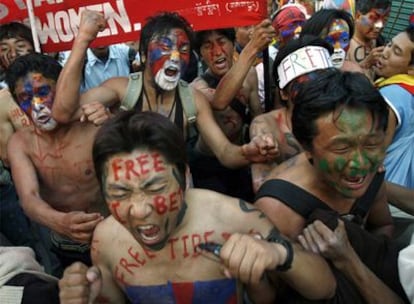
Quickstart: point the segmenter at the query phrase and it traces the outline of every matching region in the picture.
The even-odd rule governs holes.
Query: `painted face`
[[[339,19],[335,19],[332,23],[327,31],[327,35],[323,35],[326,42],[327,42],[334,47],[334,52],[331,57],[333,65],[337,68],[341,68],[343,64],[350,44],[349,27],[345,20]]]
[[[285,26],[279,28],[277,32],[276,43],[276,47],[280,48],[284,46],[287,42],[293,38],[298,37],[301,31],[304,21],[297,21],[290,23]]]
[[[201,57],[204,61],[208,67],[212,74],[220,77],[224,75],[232,67],[233,61],[233,55],[234,45],[228,38],[223,35],[216,32],[212,32],[203,42],[200,48]]]
[[[149,43],[148,50],[149,66],[157,84],[160,88],[167,91],[172,90],[176,87],[179,81],[181,74],[185,72],[190,60],[190,42],[186,33],[181,29],[172,29],[165,35],[155,34]]]
[[[141,245],[153,250],[158,250],[164,247],[168,239],[178,223],[179,214],[184,205],[182,188],[180,186],[178,174],[176,168],[168,163],[163,156],[156,152],[150,152],[146,150],[136,150],[131,153],[114,155],[106,162],[106,176],[102,179],[106,201],[112,214],[123,226],[127,228],[134,237]]]
[[[385,151],[383,144],[385,133],[377,128],[378,120],[374,121],[369,111],[345,107],[340,114],[336,113],[329,113],[317,119],[316,124],[319,132],[313,141],[312,157],[314,166],[321,180],[332,188],[341,195],[348,198],[357,198],[361,196],[365,193],[385,155]]]
[[[8,69],[8,68],[14,61],[17,57],[25,55],[34,52],[32,45],[27,40],[20,38],[8,38],[0,40],[0,64],[4,69]]]
[[[17,101],[20,107],[32,120],[36,127],[42,130],[47,131],[53,130],[56,127],[57,123],[52,117],[51,111],[55,95],[55,90],[56,82],[53,80],[45,78],[41,73],[29,73],[26,77],[19,79],[16,84],[15,93],[17,97]]]
[[[388,19],[390,12],[390,8],[386,9],[374,9],[370,10],[367,14],[361,15],[358,16],[356,22],[356,27],[358,31],[368,40],[377,39],[384,27]]]
[[[402,32],[395,36],[385,47],[382,55],[374,68],[376,73],[380,76],[388,78],[394,75],[401,74],[407,74],[409,69],[414,70],[414,64],[410,64],[412,57],[412,53],[414,50],[414,43],[409,38],[407,32]]]

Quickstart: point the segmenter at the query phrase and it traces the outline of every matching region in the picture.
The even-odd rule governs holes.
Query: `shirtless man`
[[[98,225],[94,233],[92,250],[93,268],[88,268],[78,262],[67,268],[60,282],[60,303],[93,303],[97,296],[97,303],[229,303],[240,303],[244,296],[242,289],[246,288],[248,297],[255,303],[273,303],[281,292],[271,283],[279,277],[309,299],[324,299],[332,297],[335,290],[335,281],[326,263],[316,255],[306,254],[297,246],[281,236],[265,217],[256,209],[244,201],[207,190],[186,187],[188,176],[185,145],[181,132],[176,125],[158,113],[125,111],[105,123],[97,134],[93,149],[94,164],[106,201],[112,214]],[[243,285],[237,283],[237,277]]]
[[[94,172],[91,159],[92,142],[98,127],[91,123],[85,123],[77,121],[66,124],[58,124],[51,116],[51,108],[54,102],[56,81],[61,70],[60,64],[49,56],[38,54],[29,54],[18,58],[9,68],[6,79],[13,97],[21,108],[31,120],[34,125],[32,129],[18,130],[11,138],[8,145],[8,153],[14,181],[24,211],[31,219],[51,229],[52,233],[51,238],[54,249],[63,265],[70,263],[78,259],[88,262],[89,256],[89,243],[91,239],[93,230],[107,212]],[[101,104],[97,103],[88,108],[94,117],[100,115],[104,118],[106,113]],[[79,108],[78,115],[83,112]]]
[[[166,12],[150,18],[142,29],[140,39],[140,56],[144,69],[141,95],[134,106],[135,111],[152,111],[160,113],[174,121],[183,131],[184,135],[187,139],[187,129],[188,123],[184,112],[181,98],[178,93],[180,77],[184,72],[189,62],[193,32],[187,21],[176,13]],[[117,112],[128,91],[128,77],[111,78],[99,86],[79,95],[80,82],[82,73],[82,68],[88,46],[106,26],[106,21],[102,13],[86,10],[82,14],[78,34],[75,38],[71,54],[63,69],[58,81],[56,95],[56,103],[53,109],[53,116],[57,121],[64,122],[70,121],[74,112],[86,101],[99,101]],[[272,157],[276,152],[271,138],[263,137],[254,138],[250,143],[239,146],[230,143],[214,120],[209,104],[203,94],[196,90],[191,90],[196,111],[196,120],[195,124],[198,130],[220,161],[226,166],[233,168],[247,165],[252,161],[262,161]]]
[[[274,35],[274,30],[269,20],[264,20],[256,28],[251,39],[241,52],[238,61],[233,62],[233,58],[235,38],[235,32],[233,28],[200,31],[195,34],[195,46],[196,50],[207,67],[206,71],[190,84],[203,93],[212,107],[215,120],[229,140],[234,144],[241,145],[246,142],[246,134],[252,118],[262,113],[258,92],[258,81],[257,74],[253,66],[256,54],[268,46]],[[199,136],[193,148],[190,166],[195,187],[206,188],[251,201],[253,197],[253,192],[251,188],[251,177],[248,166],[237,170],[225,168],[219,162],[203,137]]]
[[[332,262],[336,268],[352,281],[360,294],[355,296],[364,298],[367,302],[378,303],[401,303],[397,293],[402,290],[398,283],[398,274],[395,267],[390,274],[395,275],[390,280],[378,269],[372,270],[365,264],[381,258],[371,251],[374,247],[367,246],[362,253],[370,252],[372,259],[364,260],[362,254],[355,243],[350,244],[342,220],[336,230],[319,221],[307,227],[312,214],[317,210],[327,210],[349,221],[353,220],[362,233],[369,231],[368,238],[375,238],[374,235],[392,236],[393,228],[392,220],[388,207],[385,185],[382,174],[377,173],[385,156],[385,148],[384,143],[388,112],[385,101],[364,75],[360,73],[341,72],[335,69],[330,69],[320,73],[316,79],[307,81],[299,90],[294,99],[294,107],[292,115],[292,128],[293,134],[305,151],[275,168],[257,194],[255,205],[267,215],[273,224],[292,239],[299,239],[304,246],[310,250],[321,253]],[[387,281],[391,288],[384,288]],[[393,262],[397,262],[395,254]]]

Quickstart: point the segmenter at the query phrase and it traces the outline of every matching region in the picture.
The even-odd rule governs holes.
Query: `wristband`
[[[284,272],[289,270],[291,267],[293,262],[294,254],[293,248],[291,242],[285,239],[279,235],[272,235],[266,240],[269,242],[276,243],[281,245],[285,248],[287,253],[285,262],[283,264],[279,265],[276,267],[276,271]]]

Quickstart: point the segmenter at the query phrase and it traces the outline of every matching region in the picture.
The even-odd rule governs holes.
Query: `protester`
[[[262,113],[258,92],[258,79],[253,65],[257,52],[266,47],[271,40],[274,32],[269,20],[261,23],[254,32],[254,36],[243,49],[237,62],[233,62],[235,32],[232,28],[201,31],[195,34],[195,48],[208,69],[190,84],[204,94],[212,107],[215,120],[225,135],[233,144],[241,145],[248,141],[248,128],[252,118]],[[223,166],[215,156],[203,138],[199,136],[191,151],[190,166],[193,178],[194,185],[199,188],[205,188],[247,200],[252,202],[253,194],[251,186],[251,177],[249,168],[230,169]]]
[[[384,245],[385,239],[392,236],[393,226],[386,199],[386,191],[382,173],[377,173],[385,156],[384,140],[386,132],[388,113],[385,101],[376,89],[362,73],[342,72],[336,69],[329,69],[320,73],[317,78],[306,81],[299,89],[293,101],[292,124],[293,134],[304,150],[289,163],[279,164],[278,171],[262,185],[257,195],[255,205],[266,214],[282,233],[295,240],[300,235],[299,239],[304,247],[314,252],[320,252],[353,284],[348,286],[349,292],[335,294],[338,298],[347,303],[366,302],[401,303],[405,296],[398,279],[397,262],[398,248],[392,244]]]
[[[275,160],[264,163],[256,163],[251,165],[253,188],[255,192],[259,189],[262,184],[279,164],[302,152],[302,148],[293,135],[292,130],[291,119],[293,108],[292,100],[295,95],[299,85],[311,78],[317,77],[318,71],[328,68],[333,66],[330,60],[332,48],[327,42],[315,36],[307,35],[303,35],[297,39],[289,40],[285,46],[281,48],[275,60],[273,68],[273,77],[278,85],[281,94],[280,98],[283,102],[283,107],[260,115],[254,118],[250,127],[250,135],[253,137],[270,132],[277,142],[278,156]]]
[[[414,22],[404,31],[399,33],[386,45],[378,62],[374,69],[380,77],[376,83],[376,85],[388,104],[389,108],[389,121],[386,142],[388,146],[384,163],[385,167],[385,179],[390,182],[398,185],[402,187],[407,187],[413,194],[414,190],[414,152],[412,148],[414,144]],[[400,241],[405,245],[409,242],[410,236],[414,230],[414,213],[403,212],[395,203],[402,199],[394,198],[405,194],[397,187],[388,187],[390,191],[396,191],[389,195],[394,199],[390,200],[392,214],[395,218],[398,230],[397,233],[401,235]],[[413,204],[411,195],[410,204]]]
[[[80,104],[97,100],[116,111],[120,108],[133,108],[137,111],[152,111],[160,113],[174,121],[182,130],[187,139],[190,131],[187,127],[195,126],[218,158],[226,166],[232,168],[248,165],[251,161],[262,161],[271,157],[275,152],[272,139],[264,137],[252,139],[249,144],[238,146],[231,144],[216,123],[207,100],[204,95],[196,90],[189,88],[187,83],[180,81],[180,77],[184,72],[189,62],[193,32],[188,22],[176,13],[166,12],[149,18],[141,32],[140,41],[140,55],[144,71],[136,76],[138,83],[128,86],[130,80],[126,77],[111,78],[100,86],[90,90],[84,94],[79,95],[80,82],[83,64],[87,48],[94,39],[100,30],[104,30],[106,23],[103,14],[85,9],[82,13],[78,34],[75,38],[71,54],[61,73],[57,86],[56,97],[56,103],[53,109],[53,116],[57,121],[64,122],[72,120],[72,113],[78,109]],[[185,116],[186,107],[193,109],[191,115]],[[134,91],[140,94],[131,100]],[[182,90],[186,92],[185,96],[181,95]]]
[[[91,163],[91,151],[93,139],[98,128],[96,124],[102,119],[107,118],[106,112],[100,103],[95,103],[84,108],[90,119],[95,118],[94,123],[77,121],[67,124],[59,124],[51,116],[51,108],[54,102],[56,82],[62,67],[57,61],[47,55],[37,54],[30,54],[17,58],[9,68],[6,79],[13,97],[21,108],[31,120],[33,124],[33,129],[19,130],[13,134],[8,143],[8,152],[13,177],[22,207],[29,218],[38,223],[47,227],[52,231],[50,236],[53,250],[59,258],[63,265],[78,260],[89,261],[89,245],[93,230],[107,213]]]
[[[376,77],[375,73],[373,69],[382,53],[384,42],[381,36],[381,33],[386,23],[390,13],[391,5],[391,0],[358,0],[356,3],[355,26],[355,33],[352,38],[349,49],[347,53],[347,59],[348,59],[359,64],[368,78],[374,81]]]
[[[297,246],[281,236],[265,217],[247,202],[208,190],[186,187],[188,178],[185,143],[181,132],[170,120],[158,113],[124,111],[105,123],[97,134],[93,149],[95,171],[112,214],[97,226],[94,233],[92,257],[95,266],[89,269],[78,262],[67,269],[59,284],[61,304],[79,301],[92,301],[99,295],[99,300],[114,303],[124,303],[128,300],[135,303],[164,303],[186,301],[201,303],[235,303],[243,300],[243,291],[238,290],[236,279],[243,283],[251,302],[272,303],[283,290],[282,285],[273,285],[273,280],[280,279],[288,284],[310,299],[330,298],[335,290],[335,281],[325,262],[316,255],[306,254]]]
[[[363,72],[362,68],[356,63],[345,59],[349,48],[351,39],[354,34],[354,22],[352,16],[343,10],[335,9],[321,9],[311,16],[302,27],[301,35],[313,35],[318,36],[324,39],[334,48],[334,52],[331,57],[332,62],[334,67],[341,69],[344,71],[350,71]]]

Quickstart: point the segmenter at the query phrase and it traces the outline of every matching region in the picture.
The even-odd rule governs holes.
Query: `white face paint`
[[[45,104],[41,103],[36,103],[34,100],[32,103],[32,110],[31,114],[33,122],[36,126],[38,128],[44,131],[49,131],[53,130],[57,126],[57,122],[53,119],[51,111]]]
[[[339,48],[337,49],[335,49],[333,54],[331,56],[331,60],[334,67],[340,69],[343,65],[345,60],[346,54],[346,53],[343,49]]]
[[[168,91],[172,90],[177,87],[181,74],[179,65],[174,61],[170,60],[166,60],[164,63],[163,67],[159,70],[158,71],[155,76],[155,81],[158,86],[162,89],[166,91]],[[171,71],[175,71],[176,72],[170,75],[169,74],[170,70]]]

